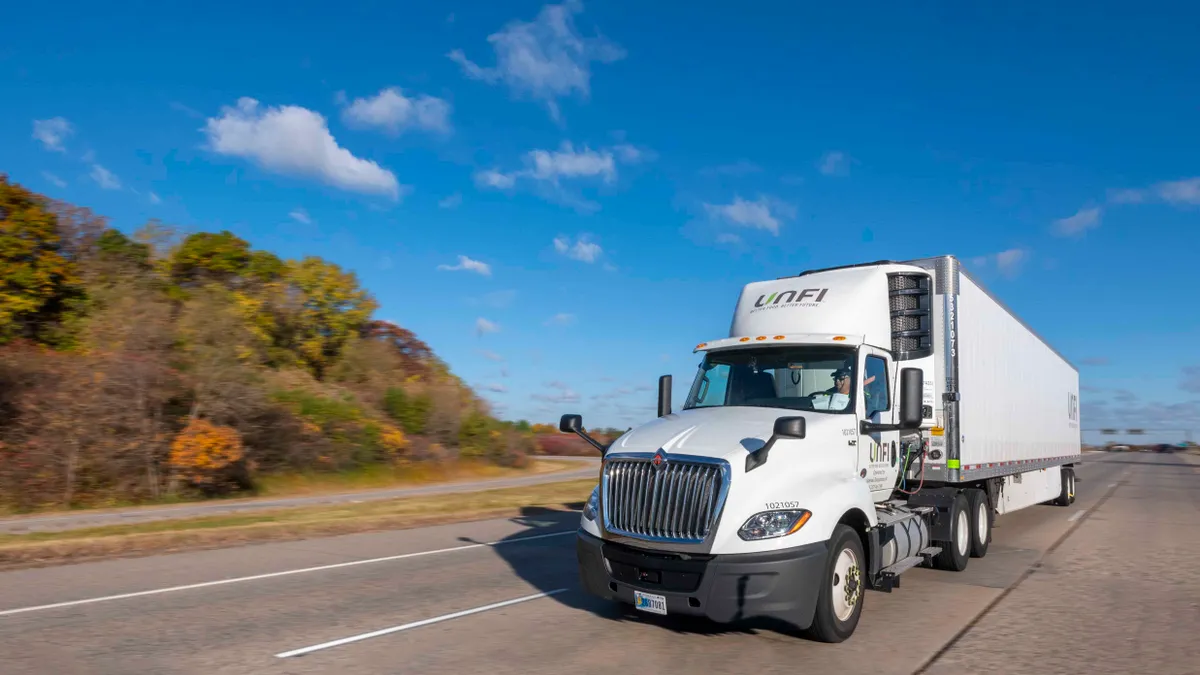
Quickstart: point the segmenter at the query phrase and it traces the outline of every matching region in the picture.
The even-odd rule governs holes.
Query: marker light
[[[697,345],[695,349],[701,349],[707,346],[707,343],[701,343]]]
[[[785,336],[781,335],[778,335],[774,336],[775,341],[776,340],[780,340],[785,339]]]
[[[842,341],[846,340],[846,336],[836,336],[832,338],[835,341]]]
[[[748,337],[744,337],[740,339],[739,342],[746,342],[750,340],[750,338]]]
[[[759,336],[755,338],[756,340],[757,341],[761,341],[766,340],[766,337],[764,336]]]

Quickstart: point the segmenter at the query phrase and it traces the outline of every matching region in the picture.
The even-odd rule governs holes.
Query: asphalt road
[[[572,543],[578,513],[530,513],[522,518],[0,573],[0,672],[8,673],[480,673],[793,673],[886,674],[1031,673],[1195,673],[1200,657],[1200,571],[1200,457],[1140,454],[1090,457],[1078,473],[1078,502],[1070,507],[1039,506],[998,518],[990,553],[959,574],[915,568],[893,594],[869,593],[860,629],[847,644],[827,645],[755,627],[726,630],[698,621],[652,617],[594,600],[578,592]]]
[[[581,468],[519,477],[443,483],[420,487],[392,488],[342,493],[266,499],[222,500],[174,506],[150,507],[74,512],[39,516],[19,516],[0,520],[0,533],[23,533],[41,531],[58,531],[81,528],[217,515],[240,514],[266,510],[330,504],[363,502],[426,495],[448,494],[535,485],[597,476],[599,457],[558,457],[542,456],[537,458],[578,463]]]

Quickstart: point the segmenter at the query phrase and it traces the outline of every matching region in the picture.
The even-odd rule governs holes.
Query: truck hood
[[[813,442],[817,443],[854,434],[855,416],[848,414],[831,414],[820,412],[746,406],[742,407],[719,407],[685,410],[654,420],[628,432],[613,443],[608,451],[617,453],[632,452],[652,453],[660,449],[672,454],[676,453],[724,459],[735,465],[748,453],[761,448],[771,436],[776,419],[785,416],[802,416],[806,418],[806,438],[800,443]]]

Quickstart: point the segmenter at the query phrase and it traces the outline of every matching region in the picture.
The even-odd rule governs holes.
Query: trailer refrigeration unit
[[[587,592],[659,615],[699,615],[721,623],[759,617],[784,621],[826,642],[841,642],[852,635],[860,618],[866,589],[891,592],[904,572],[918,565],[956,572],[987,553],[994,517],[1039,504],[1070,505],[1075,499],[1074,466],[1081,461],[1077,370],[962,269],[959,260],[949,256],[895,263],[884,261],[816,271],[745,285],[736,304],[728,336],[695,347],[703,355],[682,410],[671,411],[671,376],[659,378],[658,418],[628,431],[605,448],[586,434],[579,415],[563,415],[559,428],[582,436],[604,452],[599,483],[584,507],[577,539],[579,574]]]

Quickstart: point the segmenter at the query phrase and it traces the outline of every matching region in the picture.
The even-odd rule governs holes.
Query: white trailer
[[[1077,370],[965,271],[957,259],[949,256],[901,262],[883,261],[816,271],[745,285],[736,304],[728,336],[696,346],[703,357],[682,410],[670,411],[671,376],[659,378],[659,417],[628,431],[605,448],[586,435],[579,415],[563,415],[559,428],[579,434],[604,452],[600,481],[584,508],[577,537],[578,573],[587,592],[653,613],[701,615],[719,623],[759,617],[782,620],[827,642],[845,641],[858,625],[865,589],[891,592],[902,573],[918,565],[956,572],[987,553],[994,516],[1040,504],[1068,505],[1075,500],[1074,466],[1081,461]]]

